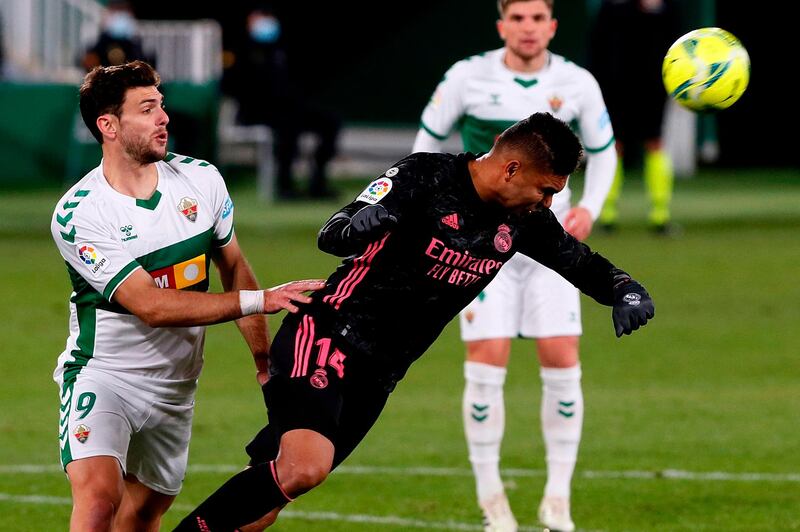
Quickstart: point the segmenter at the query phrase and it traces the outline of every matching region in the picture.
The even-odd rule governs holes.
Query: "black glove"
[[[654,317],[654,305],[650,296],[643,286],[626,275],[617,279],[614,288],[614,303],[612,313],[612,317],[617,338],[623,334],[628,335],[646,324],[648,320]]]
[[[359,238],[359,239],[368,237],[381,236],[397,223],[397,218],[389,213],[382,205],[374,204],[376,205],[368,205],[362,208],[351,217],[347,236]]]

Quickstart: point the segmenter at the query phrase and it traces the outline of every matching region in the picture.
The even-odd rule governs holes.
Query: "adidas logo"
[[[458,214],[456,213],[452,213],[442,217],[441,220],[442,223],[452,228],[457,230],[459,229]]]

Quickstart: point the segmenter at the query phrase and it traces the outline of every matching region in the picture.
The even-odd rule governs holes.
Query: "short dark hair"
[[[525,1],[534,1],[532,0],[498,0],[497,5],[498,11],[501,18],[505,15],[505,12],[508,6],[513,3]],[[554,6],[554,0],[542,0],[549,8],[552,13]]]
[[[509,149],[527,156],[528,160],[545,172],[560,176],[568,176],[576,170],[583,154],[583,149],[579,140],[566,123],[549,113],[535,113],[511,126],[500,135],[496,142],[496,146],[501,149]]]
[[[80,98],[79,107],[84,123],[98,142],[103,144],[103,137],[96,124],[97,117],[109,113],[119,117],[126,92],[129,88],[160,86],[160,76],[151,65],[139,59],[122,65],[103,67],[97,67],[87,73],[79,90]]]

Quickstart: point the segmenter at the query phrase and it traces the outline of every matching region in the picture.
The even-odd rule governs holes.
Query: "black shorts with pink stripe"
[[[274,338],[270,354],[270,379],[263,387],[264,400],[267,407],[269,424],[261,430],[246,448],[253,465],[276,458],[280,437],[286,432],[297,429],[310,429],[330,439],[335,448],[334,467],[347,457],[375,423],[396,383],[367,356],[348,349],[339,336],[330,332],[313,314],[288,315]]]

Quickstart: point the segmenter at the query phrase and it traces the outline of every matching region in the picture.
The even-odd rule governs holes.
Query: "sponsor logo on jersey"
[[[228,197],[225,202],[223,209],[222,215],[222,219],[226,219],[233,211],[233,203],[230,197]]]
[[[131,240],[138,238],[138,235],[134,233],[136,232],[131,224],[127,224],[120,227],[120,231],[123,235],[122,240],[123,242]]]
[[[563,100],[557,95],[553,95],[548,101],[551,108],[554,113],[556,113],[560,110],[563,105]]]
[[[91,430],[88,426],[81,424],[76,427],[73,434],[78,441],[83,444],[87,441],[90,435]]]
[[[457,213],[453,213],[446,215],[441,218],[441,223],[454,229],[457,230],[460,228],[459,222],[459,218]]]
[[[198,207],[197,201],[195,199],[187,197],[183,197],[180,201],[177,207],[180,212],[191,222],[195,222],[197,217]]]
[[[395,176],[399,173],[399,169],[396,167],[392,167],[386,171],[384,175],[387,177],[391,177],[390,178]]]
[[[598,127],[599,129],[603,129],[609,126],[610,124],[610,117],[608,112],[606,108],[601,115],[598,121]]]
[[[424,254],[437,262],[428,270],[426,276],[458,286],[469,286],[487,276],[494,276],[504,263],[501,261],[473,256],[467,250],[461,251],[450,248],[442,241],[433,237]]]
[[[149,273],[159,288],[182,289],[199,283],[205,280],[207,276],[206,268],[205,253],[196,257],[180,263],[153,271]]]
[[[96,276],[109,265],[109,260],[97,251],[93,244],[82,244],[77,251],[79,257],[93,275]]]
[[[357,197],[357,200],[372,204],[376,204],[389,193],[392,187],[392,181],[387,177],[383,177],[375,180]],[[393,170],[395,171],[391,175],[396,175],[399,170],[396,168],[391,168],[385,173],[388,177]]]
[[[510,233],[510,229],[506,224],[501,224],[498,228],[498,232],[494,238],[494,245],[497,250],[502,253],[506,253],[511,249],[513,241]]]

